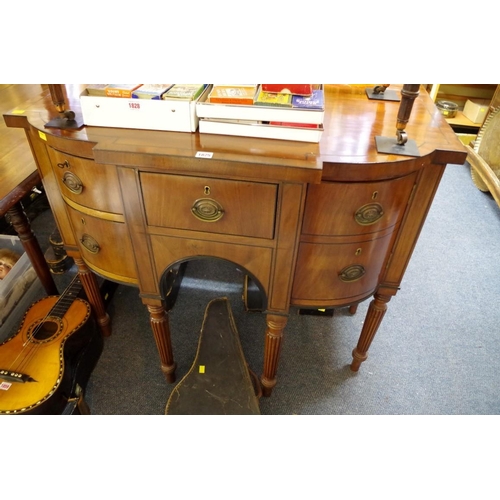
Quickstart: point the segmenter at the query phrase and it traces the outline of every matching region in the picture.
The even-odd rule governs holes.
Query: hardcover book
[[[309,96],[312,94],[313,86],[312,84],[266,84],[262,83],[262,90],[266,92],[283,93],[288,93],[298,95],[302,95]]]
[[[254,102],[255,105],[264,106],[292,107],[292,95],[284,93],[273,93],[262,91],[260,91],[257,96]]]
[[[236,83],[214,83],[213,86],[216,87],[247,87],[256,89],[260,85],[258,84],[240,83],[234,84]]]
[[[136,90],[141,84],[108,84],[105,88],[105,93],[107,97],[131,98],[132,91]]]
[[[250,86],[214,86],[206,102],[213,103],[249,105],[253,105],[256,94],[256,87]]]
[[[292,95],[292,105],[294,108],[317,109],[324,110],[324,95],[323,90],[313,90],[312,95],[308,97],[304,96]]]
[[[189,100],[189,101],[197,99],[203,91],[205,87],[205,84],[174,84],[168,91],[163,94],[162,99],[174,99]]]
[[[318,124],[297,123],[287,122],[276,122],[272,121],[268,124],[275,126],[291,127],[296,128],[313,128],[318,129],[322,127]]]
[[[164,93],[171,88],[175,84],[143,84],[137,89],[132,92],[132,98],[149,99],[159,100]]]

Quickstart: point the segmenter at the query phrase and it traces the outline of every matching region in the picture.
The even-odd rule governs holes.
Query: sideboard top
[[[368,100],[364,90],[370,85],[326,84],[325,89],[325,110],[324,131],[320,144],[268,139],[262,139],[182,132],[170,132],[99,127],[84,127],[78,130],[45,129],[45,123],[58,116],[46,85],[41,86],[42,92],[30,99],[22,109],[17,108],[3,115],[7,126],[27,128],[31,126],[43,132],[55,140],[72,140],[90,143],[98,160],[104,160],[110,156],[123,154],[132,161],[139,155],[142,159],[169,156],[181,158],[193,158],[197,152],[211,152],[221,162],[247,162],[264,166],[273,165],[308,172],[319,180],[324,165],[353,164],[370,164],[414,161],[413,157],[377,153],[375,136],[395,137],[399,102]],[[434,163],[464,163],[466,156],[466,150],[422,87],[420,93],[415,101],[410,119],[406,129],[409,138],[415,141],[422,157],[432,154]],[[65,84],[68,107],[77,114],[81,113],[79,97],[86,84]],[[390,89],[401,89],[402,85],[391,84]]]

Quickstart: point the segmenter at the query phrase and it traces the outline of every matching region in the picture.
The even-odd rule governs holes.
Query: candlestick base
[[[396,155],[411,156],[420,157],[421,155],[418,149],[416,142],[413,140],[409,140],[403,145],[398,144],[396,137],[388,137],[376,136],[375,139],[377,147],[377,151],[380,153],[392,154]]]
[[[398,92],[394,90],[387,89],[383,92],[375,93],[374,88],[366,88],[365,90],[367,97],[371,100],[393,101],[397,102],[401,100],[400,96]]]
[[[43,125],[47,128],[70,129],[78,129],[84,126],[83,117],[77,117],[73,111],[67,110],[62,113],[59,117],[51,120]]]

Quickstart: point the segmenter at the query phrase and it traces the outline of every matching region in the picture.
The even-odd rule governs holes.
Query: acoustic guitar
[[[89,331],[91,312],[90,305],[83,299],[77,297],[82,286],[77,275],[62,295],[45,297],[32,304],[25,314],[17,333],[0,344],[0,414],[61,414],[70,398],[74,396],[79,367],[82,363],[82,355],[91,343],[93,334]],[[102,342],[98,348],[98,357],[102,349]],[[86,371],[90,377],[88,367]]]

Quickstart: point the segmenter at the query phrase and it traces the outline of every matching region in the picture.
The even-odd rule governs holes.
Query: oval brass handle
[[[212,199],[208,198],[203,198],[195,201],[191,209],[193,215],[198,219],[205,222],[215,222],[221,219],[224,214],[224,210],[222,206],[216,201]]]
[[[71,168],[70,164],[69,164],[68,160],[65,160],[65,161],[61,163],[57,163],[57,166],[60,168]]]
[[[353,265],[346,267],[339,273],[339,277],[341,281],[348,282],[353,282],[358,280],[363,277],[366,272],[365,268],[360,265]]]
[[[361,207],[356,211],[355,215],[355,219],[358,224],[363,225],[369,225],[373,224],[379,220],[384,214],[383,207],[378,203],[370,203]]]
[[[69,190],[75,194],[81,194],[83,188],[83,184],[79,177],[71,172],[65,172],[64,177],[63,175],[62,181]]]
[[[100,251],[100,247],[97,241],[91,236],[85,233],[80,240],[80,241],[85,248],[90,252],[94,254],[96,254]]]

